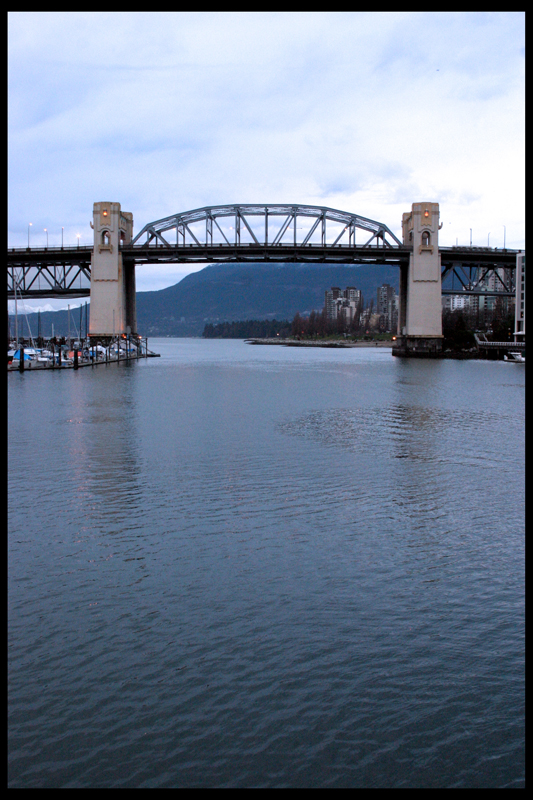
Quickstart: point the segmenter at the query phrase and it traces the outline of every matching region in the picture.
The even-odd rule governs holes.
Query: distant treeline
[[[360,332],[359,315],[350,325],[346,325],[343,319],[333,320],[327,320],[326,310],[319,311],[312,311],[308,316],[302,317],[298,312],[292,320],[244,320],[205,325],[202,338],[273,338],[279,335],[283,338],[291,336],[301,338],[318,338],[347,333],[356,334]]]
[[[278,335],[283,338],[292,337],[305,339],[323,338],[345,334],[355,336],[377,332],[377,328],[368,319],[362,322],[359,313],[348,326],[341,316],[336,320],[328,320],[325,310],[313,311],[303,318],[298,312],[292,320],[245,320],[204,325],[203,338],[273,338]],[[461,349],[475,345],[474,331],[486,331],[489,341],[506,341],[511,339],[514,328],[514,311],[508,312],[502,308],[501,300],[492,313],[484,315],[484,319],[466,314],[460,310],[443,312],[443,322],[444,348]]]
[[[245,320],[219,323],[217,324],[206,324],[202,336],[205,338],[234,338],[238,339],[247,338],[272,338],[278,335],[285,337],[291,335],[291,322],[287,320],[280,321],[275,320]]]
[[[354,317],[351,323],[347,323],[342,315],[334,320],[328,319],[325,308],[321,311],[313,311],[307,316],[303,317],[297,312],[291,323],[291,332],[293,336],[304,338],[322,338],[330,336],[342,335],[346,334],[355,335],[365,332],[365,325],[361,323],[360,307],[359,312]]]

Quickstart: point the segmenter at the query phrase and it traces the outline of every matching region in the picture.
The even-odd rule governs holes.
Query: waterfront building
[[[519,252],[517,255],[516,274],[515,309],[515,326],[514,337],[515,341],[525,341],[525,252]]]
[[[328,320],[335,320],[337,317],[337,313],[335,301],[340,297],[343,293],[339,287],[331,287],[331,290],[326,290],[325,295],[325,305],[326,315]]]
[[[443,295],[442,299],[443,311],[454,311],[459,310],[467,312],[471,310],[471,304],[472,296],[464,294],[456,294],[454,295]]]
[[[325,291],[325,305],[326,315],[328,320],[336,320],[343,317],[346,325],[350,325],[358,313],[361,302],[361,291],[353,287],[347,287],[344,291],[337,287],[333,287],[329,290]]]
[[[377,289],[377,312],[380,316],[380,329],[387,331],[392,331],[396,332],[397,326],[397,296],[393,287],[385,283]]]

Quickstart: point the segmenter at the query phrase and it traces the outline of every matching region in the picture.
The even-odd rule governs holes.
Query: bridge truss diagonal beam
[[[8,265],[7,274],[7,291],[8,299],[14,299],[16,290],[17,296],[32,297],[88,296],[90,292],[91,269],[88,263],[52,265],[45,263],[43,264],[34,264]]]
[[[352,264],[408,266],[412,247],[390,244],[386,230],[377,222],[331,209],[309,206],[222,206],[202,209],[175,216],[144,227],[146,242],[120,245],[124,261],[130,265],[277,262],[281,263]],[[14,299],[16,286],[17,296],[34,297],[82,297],[90,294],[92,247],[81,246],[68,248],[7,248],[8,298]],[[457,247],[440,247],[442,294],[479,293],[505,296],[515,294],[517,250]],[[357,227],[371,234],[364,244],[355,242]],[[176,228],[176,244],[171,244],[163,233]],[[192,228],[194,222],[204,225],[207,244],[201,243],[205,233]],[[337,226],[328,243],[326,233],[331,222]],[[308,226],[299,227],[298,222],[308,217]],[[213,241],[216,230],[221,238],[217,243]]]
[[[463,263],[458,261],[443,265],[441,276],[443,284],[443,294],[453,294],[466,292],[473,293],[501,295],[514,295],[516,286],[516,270],[514,265],[498,263],[493,264],[479,263]],[[458,286],[454,289],[457,280]],[[451,286],[445,285],[450,283],[451,278]]]
[[[229,228],[235,231],[235,244],[241,244],[241,231],[245,228],[254,244],[281,245],[292,223],[293,229],[292,243],[301,247],[312,246],[311,239],[321,224],[320,245],[339,246],[344,234],[348,231],[349,246],[356,246],[356,229],[372,234],[363,247],[377,241],[384,247],[397,247],[403,244],[385,224],[352,213],[326,207],[280,204],[272,205],[254,204],[205,207],[176,214],[147,224],[132,240],[132,244],[159,242],[164,245],[169,245],[163,233],[176,229],[176,246],[201,245],[199,233],[191,228],[196,223],[205,222],[205,245],[213,244],[213,222],[227,244],[229,240],[222,221],[235,221]],[[276,217],[282,217],[283,221],[272,239],[269,235],[269,221]],[[296,231],[306,229],[298,226],[298,221],[306,218],[313,220],[301,241]],[[333,242],[327,243],[327,232],[331,225]],[[258,233],[264,229],[264,236]],[[340,224],[341,230],[336,229]]]

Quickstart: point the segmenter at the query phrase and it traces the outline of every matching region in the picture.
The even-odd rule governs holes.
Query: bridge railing
[[[189,248],[195,249],[216,248],[223,248],[230,249],[251,247],[268,249],[275,248],[302,248],[333,249],[358,250],[362,249],[377,250],[410,250],[413,248],[395,246],[385,243],[376,245],[372,244],[353,244],[313,243],[309,242],[305,244],[301,242],[292,243],[288,242],[267,243],[261,242],[257,243],[253,242],[221,243],[222,242],[204,243],[195,242],[179,243],[164,243],[157,241],[122,245],[121,249],[134,251],[148,248],[151,249],[169,249],[171,250]]]
[[[250,246],[254,247],[261,246],[268,247],[295,246],[293,243],[285,242],[270,243],[258,242],[243,242],[237,243],[215,242],[209,243],[193,242],[164,243],[156,240],[151,242],[128,244],[121,244],[121,249],[168,248],[173,249],[187,247],[236,247]],[[38,253],[45,252],[56,253],[77,251],[92,252],[94,245],[80,245],[74,244],[70,246],[29,247],[7,247],[7,253],[16,253],[33,252]],[[439,246],[439,251],[451,256],[455,251],[460,256],[463,252],[515,255],[521,251],[508,248],[494,248],[479,246],[463,246],[443,247]],[[314,247],[330,247],[352,249],[360,249],[364,248],[375,249],[386,249],[392,247],[408,250],[413,249],[406,245],[392,245],[382,242],[378,244],[361,244],[327,243],[308,242],[304,245],[300,242],[296,242],[296,246]]]
[[[75,250],[88,252],[93,250],[93,245],[80,245],[74,244],[70,246],[59,246],[37,247],[8,247],[7,251],[8,253],[17,252],[23,253],[24,252],[50,252],[54,253],[59,252],[65,252],[70,253]]]

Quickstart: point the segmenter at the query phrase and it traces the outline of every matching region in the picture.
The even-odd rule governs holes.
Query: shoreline
[[[310,340],[274,339],[263,339],[252,338],[243,340],[245,343],[255,345],[281,345],[289,347],[340,348],[373,348],[377,347],[384,348],[393,349],[393,345],[392,341],[357,341],[357,342],[341,340],[322,340],[314,341]],[[469,360],[501,360],[488,358],[478,350],[474,351],[456,351],[448,350],[440,353],[436,358],[440,359]]]
[[[245,343],[256,345],[278,345],[300,347],[345,348],[370,347],[385,347],[392,348],[392,341],[357,341],[335,340],[300,340],[273,338],[262,339],[256,338],[244,339]]]

